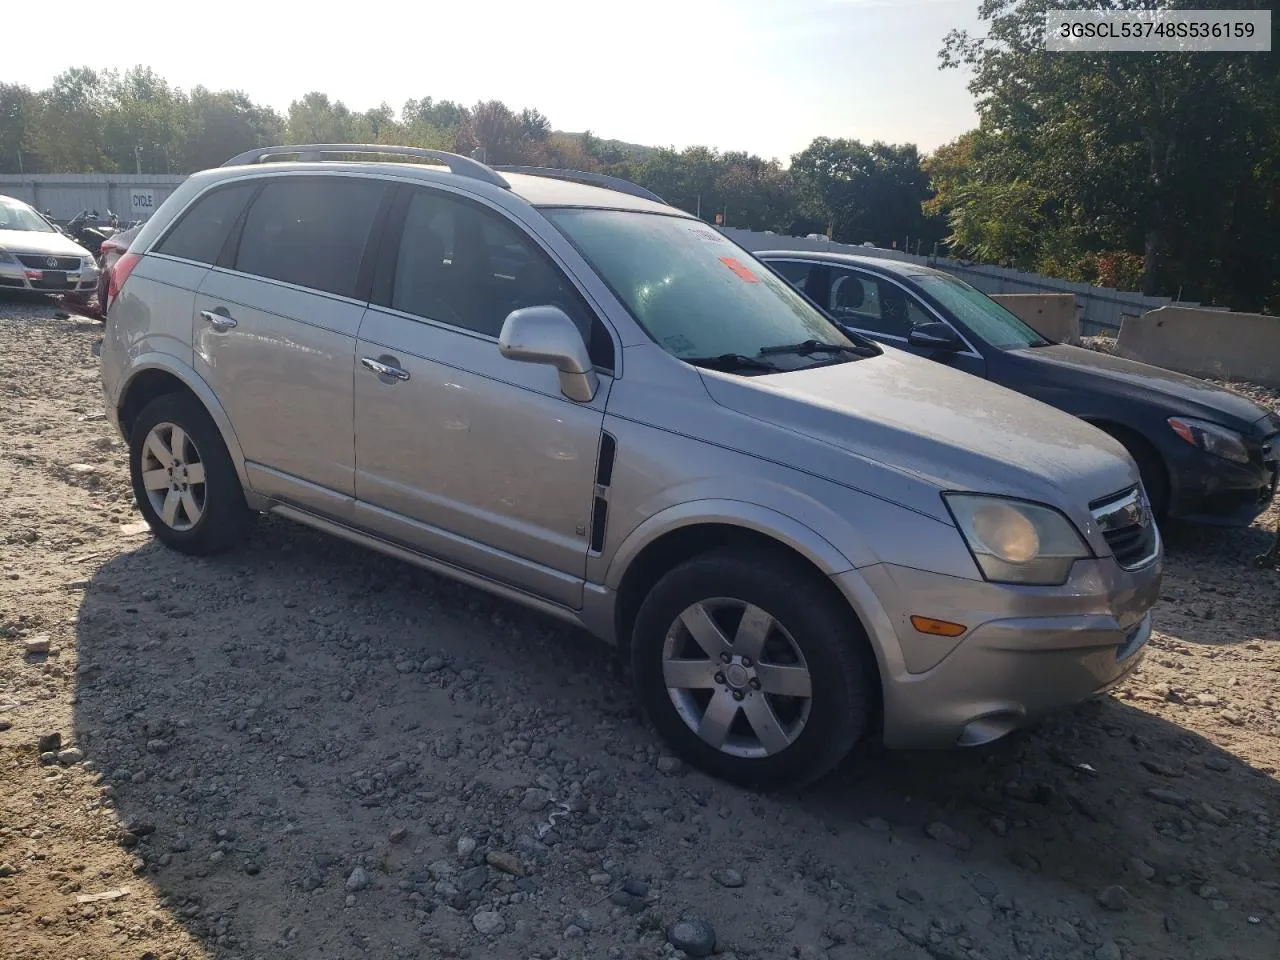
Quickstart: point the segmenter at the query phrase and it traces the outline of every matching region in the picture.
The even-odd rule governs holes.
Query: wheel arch
[[[216,425],[246,493],[250,490],[241,447],[229,418],[212,390],[195,371],[177,359],[164,353],[140,357],[133,366],[126,381],[120,391],[117,406],[117,416],[121,432],[127,440],[138,415],[147,404],[163,394],[184,393],[195,398],[204,408]]]
[[[630,642],[631,627],[644,596],[657,580],[676,565],[703,553],[731,545],[773,552],[811,573],[836,593],[846,607],[850,604],[830,580],[833,575],[853,569],[849,560],[824,537],[794,519],[767,508],[736,501],[701,501],[668,508],[645,521],[628,535],[614,555],[606,579],[606,586],[614,593],[613,628],[620,647],[626,648]],[[849,607],[851,615],[858,618],[857,612]]]
[[[1173,476],[1166,459],[1159,449],[1145,434],[1129,425],[1102,417],[1084,417],[1082,419],[1111,436],[1123,445],[1132,455],[1135,450],[1148,459],[1153,467],[1158,468],[1163,488],[1157,491],[1147,491],[1149,497],[1163,497],[1163,503],[1158,505],[1166,509],[1173,498]],[[1140,469],[1143,464],[1139,461]]]

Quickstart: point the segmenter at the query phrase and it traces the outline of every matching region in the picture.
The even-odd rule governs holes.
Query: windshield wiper
[[[726,353],[713,356],[691,357],[681,357],[679,358],[692,365],[729,372],[746,369],[773,372],[778,372],[780,368],[771,362],[754,357],[733,353]]]
[[[814,339],[810,339],[798,343],[773,346],[760,349],[760,356],[784,354],[792,354],[807,356],[817,353],[842,353],[865,357],[874,356],[879,352],[875,349],[870,347],[829,343]]]

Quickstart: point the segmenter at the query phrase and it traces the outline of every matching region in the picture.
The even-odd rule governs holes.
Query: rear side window
[[[198,199],[158,244],[155,252],[202,263],[214,264],[229,233],[247,202],[257,187],[257,183],[241,183],[212,190]]]
[[[356,297],[357,279],[366,245],[385,187],[382,182],[352,179],[299,177],[270,181],[247,212],[234,267],[238,271],[348,297]]]

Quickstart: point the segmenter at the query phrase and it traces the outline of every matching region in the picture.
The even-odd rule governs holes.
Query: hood
[[[704,382],[715,401],[734,411],[842,449],[854,455],[912,475],[938,489],[1002,494],[1052,504],[1078,517],[1091,501],[1133,486],[1139,477],[1127,453],[1114,439],[1082,421],[1049,406],[983,380],[888,347],[882,355],[853,362],[755,377],[704,374]],[[857,476],[829,476],[829,468],[817,471],[836,482],[859,486]]]
[[[1052,346],[1015,351],[1007,354],[1022,361],[1059,369],[1071,378],[1066,385],[1079,389],[1081,376],[1090,376],[1093,388],[1112,391],[1118,396],[1149,401],[1168,407],[1170,413],[1196,417],[1248,432],[1267,417],[1268,411],[1242,395],[1204,380],[1139,362],[1084,348],[1058,344]]]
[[[22,253],[63,256],[93,257],[87,250],[68,237],[58,232],[49,233],[20,230],[0,230],[0,248],[14,254]]]

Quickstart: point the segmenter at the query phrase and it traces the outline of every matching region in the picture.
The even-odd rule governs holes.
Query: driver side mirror
[[[948,324],[938,321],[917,324],[908,332],[907,341],[909,345],[922,348],[948,352],[955,352],[961,349],[962,344],[956,332]]]
[[[506,317],[499,336],[498,347],[503,356],[516,361],[552,365],[558,370],[561,393],[575,402],[586,403],[593,399],[599,384],[586,344],[576,323],[558,306],[535,306],[514,310]]]

